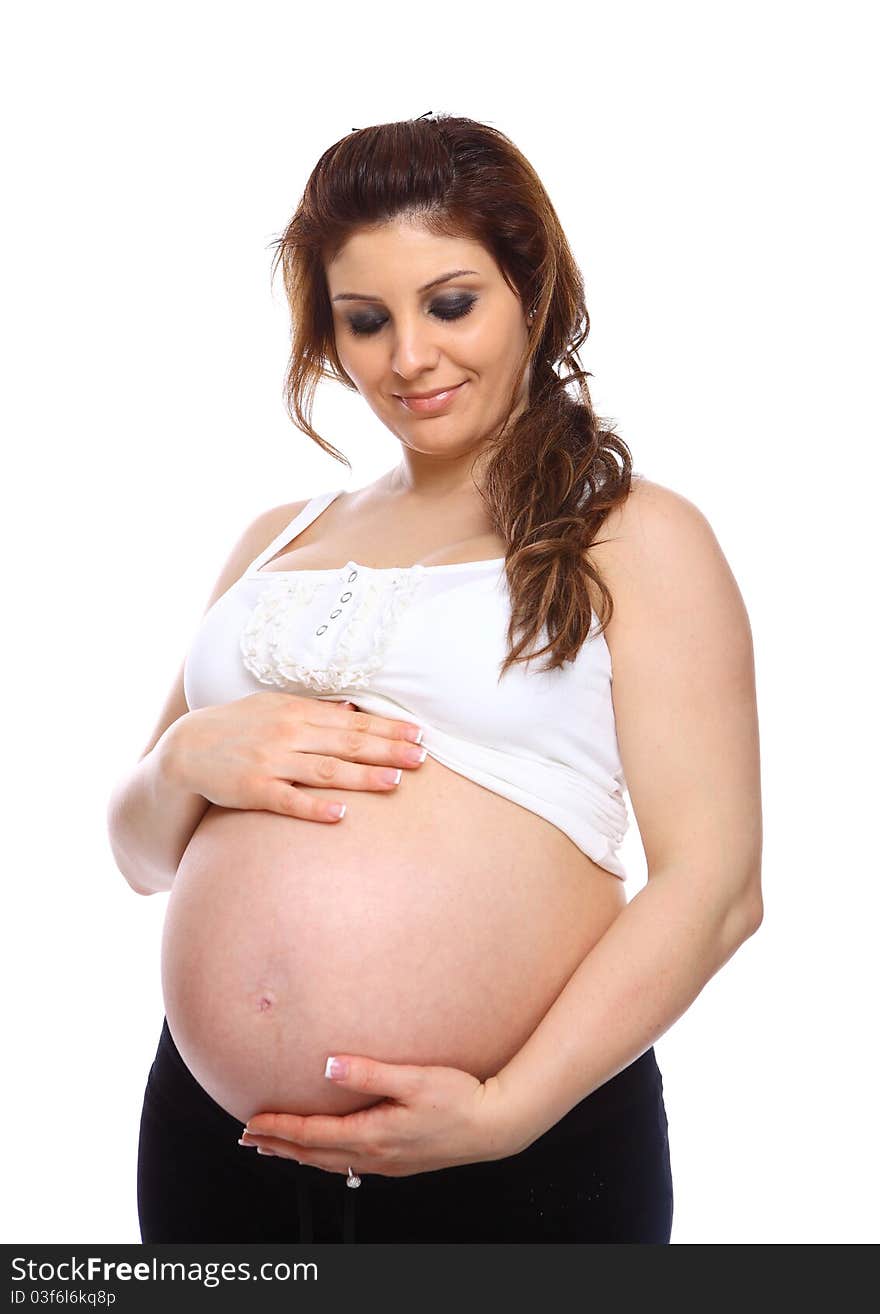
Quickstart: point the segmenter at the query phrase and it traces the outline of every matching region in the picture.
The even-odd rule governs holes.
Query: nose
[[[435,371],[440,355],[439,346],[434,336],[436,329],[420,316],[398,320],[393,329],[391,366],[397,377],[405,383],[409,383]]]

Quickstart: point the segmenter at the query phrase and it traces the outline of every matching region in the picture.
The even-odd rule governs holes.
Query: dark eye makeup
[[[458,298],[435,303],[431,308],[431,312],[444,321],[450,321],[460,319],[471,311],[478,298],[473,296],[464,298]],[[378,317],[373,315],[349,317],[349,326],[352,333],[359,336],[373,334],[387,322],[387,317]]]

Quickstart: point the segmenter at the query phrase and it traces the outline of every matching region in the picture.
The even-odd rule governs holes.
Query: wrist
[[[187,778],[185,771],[186,756],[183,750],[183,737],[186,733],[188,718],[194,714],[186,713],[166,729],[152,750],[157,787],[162,790],[182,791],[191,794],[197,793]]]

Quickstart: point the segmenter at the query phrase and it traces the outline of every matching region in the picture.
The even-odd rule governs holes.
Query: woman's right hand
[[[416,743],[420,729],[415,724],[356,711],[353,705],[265,690],[225,704],[199,709],[184,715],[170,728],[167,748],[170,772],[183,787],[222,807],[250,810],[266,810],[309,820],[333,822],[339,819],[330,810],[336,800],[323,801],[296,787],[300,783],[325,789],[384,791],[395,789],[397,769],[420,765],[408,755],[423,752]]]

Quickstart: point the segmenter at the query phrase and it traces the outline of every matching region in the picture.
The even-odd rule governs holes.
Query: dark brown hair
[[[500,668],[499,681],[509,666],[549,653],[545,672],[575,658],[593,622],[588,579],[600,590],[598,614],[602,633],[612,616],[614,600],[586,553],[610,510],[627,499],[633,474],[631,452],[609,423],[600,428],[577,353],[590,332],[583,281],[549,197],[534,169],[510,139],[494,128],[469,118],[442,114],[356,129],[322,153],[292,218],[278,239],[272,275],[280,261],[291,317],[291,350],[283,391],[292,422],[329,454],[351,468],[346,457],[311,428],[311,411],[316,386],[323,377],[356,388],[338,359],[325,267],[355,232],[399,218],[415,219],[433,234],[477,240],[492,255],[507,283],[534,314],[501,429],[485,449],[482,494],[496,532],[507,545],[505,567],[511,600],[507,655]],[[511,419],[528,362],[532,364],[527,409]],[[548,642],[531,654],[525,650],[542,638],[545,624]],[[570,371],[559,376],[557,362]]]

